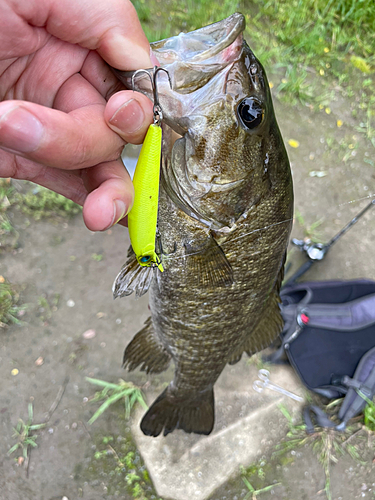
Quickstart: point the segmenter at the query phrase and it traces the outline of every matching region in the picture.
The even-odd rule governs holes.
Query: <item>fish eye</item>
[[[237,111],[239,117],[242,124],[244,128],[251,130],[257,127],[262,123],[264,115],[264,110],[260,102],[256,99],[252,97],[249,97],[244,99],[238,104]]]
[[[151,257],[152,256],[145,256],[141,257],[140,261],[143,263],[146,263],[150,261]]]

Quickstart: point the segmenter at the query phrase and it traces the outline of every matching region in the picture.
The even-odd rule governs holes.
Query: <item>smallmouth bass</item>
[[[174,379],[155,401],[142,419],[141,428],[146,435],[157,436],[162,432],[166,435],[176,429],[208,435],[214,427],[214,384],[227,363],[237,363],[244,352],[251,355],[269,345],[281,331],[283,323],[279,308],[279,292],[293,215],[293,188],[288,158],[275,117],[267,78],[262,66],[243,39],[244,17],[237,13],[218,23],[151,44],[160,65],[168,71],[173,85],[171,90],[167,77],[158,79],[158,92],[164,116],[157,245],[164,269],[163,273],[154,268],[140,267],[130,247],[127,261],[114,282],[114,296],[141,295],[149,290],[151,316],[124,351],[124,364],[130,371],[138,367],[148,373],[161,373],[173,359],[175,367]],[[135,79],[135,89],[153,98],[148,75]],[[131,89],[131,76],[115,70],[119,78]]]

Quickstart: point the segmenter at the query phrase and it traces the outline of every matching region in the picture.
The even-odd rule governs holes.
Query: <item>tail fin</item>
[[[213,389],[210,389],[201,394],[195,400],[185,403],[177,400],[174,396],[170,394],[170,390],[168,386],[154,402],[143,418],[141,424],[141,429],[145,435],[157,437],[164,429],[163,435],[167,435],[177,428],[189,433],[206,434],[210,434],[213,428],[215,416],[214,413],[214,396]]]

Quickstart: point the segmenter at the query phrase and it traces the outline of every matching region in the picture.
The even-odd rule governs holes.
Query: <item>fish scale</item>
[[[176,429],[208,435],[213,429],[215,416],[213,386],[226,364],[238,362],[244,352],[250,355],[267,346],[278,336],[283,324],[279,307],[279,294],[293,214],[293,193],[289,162],[275,118],[267,79],[263,68],[243,39],[244,19],[241,14],[235,14],[227,19],[196,31],[152,44],[155,55],[171,77],[173,89],[161,81],[158,90],[164,117],[162,158],[158,218],[159,240],[164,271],[139,270],[132,252],[117,278],[114,287],[115,296],[128,295],[133,292],[140,296],[149,288],[151,318],[124,351],[124,365],[131,369],[138,366],[148,373],[164,371],[172,360],[175,367],[174,379],[152,405],[141,421],[141,430],[149,436],[166,435]],[[147,77],[135,82],[136,89],[151,96]],[[124,83],[129,86],[129,75],[116,72]],[[171,130],[179,134],[180,139],[172,140]]]

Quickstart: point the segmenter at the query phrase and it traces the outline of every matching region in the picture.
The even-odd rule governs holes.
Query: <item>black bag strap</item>
[[[284,329],[281,335],[282,344],[275,352],[268,356],[262,357],[263,361],[275,364],[285,364],[289,362],[285,359],[285,346],[299,335],[305,323],[304,322],[305,317],[304,312],[307,305],[313,298],[313,292],[309,287],[305,287],[303,290],[305,294],[302,300],[297,303],[288,303],[286,295],[282,297],[284,304],[280,306],[282,315],[284,320]]]
[[[305,306],[304,313],[308,318],[308,323],[310,327],[322,328],[327,330],[346,331],[361,330],[375,324],[375,293],[354,300],[350,302],[346,302],[341,304],[309,304]]]
[[[315,405],[309,405],[304,408],[303,413],[303,417],[305,422],[306,428],[306,432],[309,434],[313,434],[315,431],[315,425],[326,428],[332,428],[337,427],[335,423],[331,421],[329,417],[322,409]],[[311,414],[314,414],[315,418],[316,424],[314,425]]]
[[[316,424],[321,427],[334,428],[339,431],[344,431],[349,420],[359,414],[366,405],[369,400],[372,400],[375,394],[375,347],[367,352],[361,359],[354,374],[353,378],[346,376],[337,381],[340,385],[349,388],[340,409],[338,416],[341,422],[337,425],[331,421],[327,414],[323,410],[316,406],[312,405],[305,408],[303,414],[306,426],[306,432],[310,433],[314,433],[314,425],[311,417],[311,413],[315,415]]]

